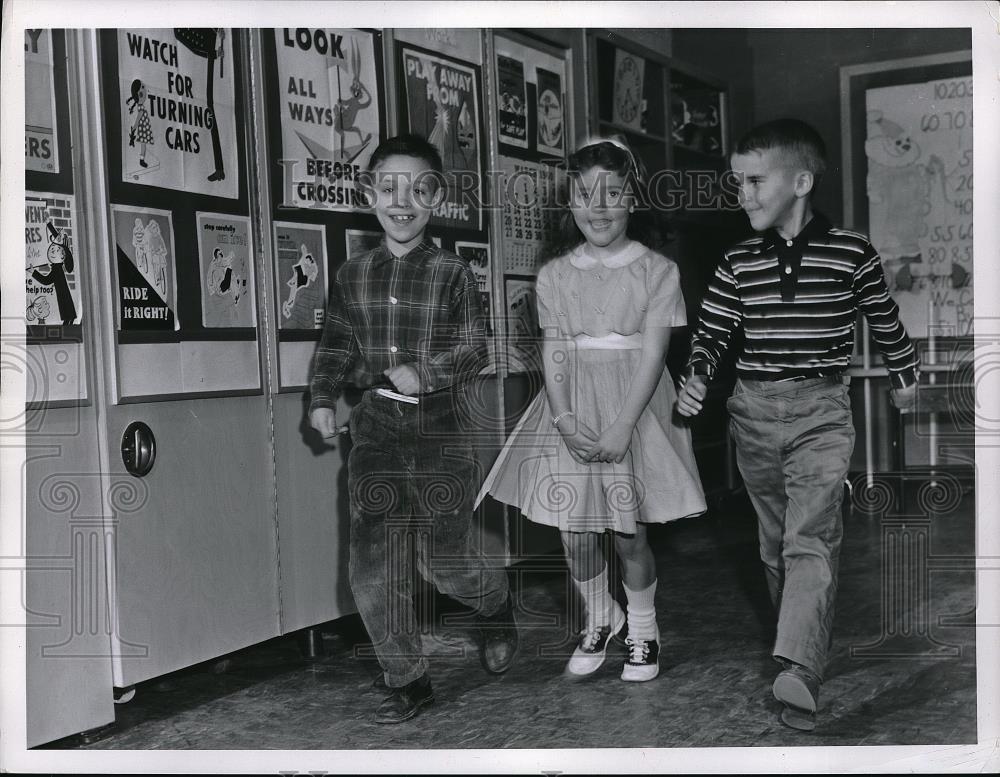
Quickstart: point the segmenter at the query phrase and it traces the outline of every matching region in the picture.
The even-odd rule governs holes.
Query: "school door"
[[[263,377],[261,336],[252,259],[243,252],[254,245],[249,206],[242,35],[234,30],[210,45],[182,40],[184,31],[108,30],[81,32],[81,85],[86,148],[87,212],[102,248],[93,262],[100,290],[103,433],[109,453],[112,543],[108,556],[108,586],[113,625],[113,684],[121,689],[277,636],[280,630],[273,452],[269,406]],[[199,155],[175,145],[177,134],[162,122],[144,89],[165,101],[180,82],[188,100],[202,99],[206,78],[213,79],[222,152],[216,156],[207,129],[198,127]],[[148,115],[137,120],[140,138],[153,139],[147,144],[128,144],[130,92],[137,92]],[[231,273],[212,275],[213,246]],[[215,70],[204,55],[224,46],[225,58]],[[230,318],[220,325],[221,303]],[[224,179],[212,172],[225,165]]]

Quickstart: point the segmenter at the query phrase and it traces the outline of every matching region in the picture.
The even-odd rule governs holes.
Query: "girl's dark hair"
[[[635,209],[629,216],[626,233],[629,238],[653,248],[658,247],[662,242],[662,231],[654,220],[645,183],[645,176],[632,152],[618,142],[603,140],[587,144],[569,156],[565,167],[570,185],[586,171],[596,167],[620,175],[624,180],[626,189],[635,199]],[[556,229],[548,235],[539,255],[539,264],[564,254],[582,244],[585,239],[577,226],[571,210],[567,206],[559,216]],[[568,202],[568,197],[560,197],[559,202]]]
[[[132,114],[139,101],[138,96],[139,89],[142,87],[142,83],[140,79],[134,79],[130,87],[131,96],[127,99],[126,103],[129,107],[129,113]]]

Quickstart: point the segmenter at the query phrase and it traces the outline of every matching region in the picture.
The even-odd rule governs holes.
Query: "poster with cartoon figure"
[[[505,280],[507,327],[507,369],[509,373],[520,373],[541,370],[539,332],[534,279],[524,278],[514,278],[507,276]]]
[[[613,89],[612,121],[618,125],[637,130],[642,129],[644,80],[645,72],[645,60],[621,49],[616,49]]]
[[[479,133],[480,121],[479,93],[476,70],[471,67],[403,46],[401,51],[406,99],[408,130],[425,136],[441,153],[445,175],[457,177],[457,184],[449,187],[447,198],[434,212],[429,222],[433,225],[481,230],[482,177],[481,173]]]
[[[112,204],[112,213],[116,252],[118,315],[119,331],[168,331],[181,329],[177,314],[176,286],[176,263],[171,212]]]
[[[522,148],[528,148],[527,129],[527,116],[528,112],[523,61],[516,58],[497,52],[498,111],[498,129],[500,142]]]
[[[909,334],[925,338],[932,324],[939,335],[965,336],[971,333],[973,310],[972,265],[972,208],[973,186],[972,145],[972,77],[965,77],[870,89],[866,93],[867,131],[865,145],[870,238],[881,257],[889,289],[900,308],[901,319]]]
[[[118,80],[120,97],[122,181],[227,198],[238,197],[237,144],[234,75],[230,30],[219,28],[182,28],[174,29],[118,29]]]
[[[58,173],[59,169],[55,96],[55,84],[52,39],[52,31],[44,29],[25,29],[25,170]]]
[[[324,226],[275,222],[274,227],[277,317],[279,330],[304,329],[317,329],[322,328],[328,280],[328,262]]]
[[[476,278],[479,291],[489,292],[491,287],[491,280],[489,245],[485,243],[471,242],[455,242],[455,253],[467,261]]]
[[[207,328],[255,326],[255,301],[253,271],[253,257],[250,239],[250,221],[247,217],[199,212],[196,216],[198,239],[201,285],[202,325]]]
[[[372,33],[359,30],[298,28],[274,30],[282,144],[281,159],[288,185],[281,187],[285,195],[284,207],[321,208],[339,211],[364,210],[365,205],[355,185],[359,172],[364,169],[380,138],[380,96],[377,87],[375,46]]]
[[[564,117],[564,97],[561,74],[540,67],[536,69],[537,79],[537,147],[540,152],[561,156],[564,154],[563,141]]]
[[[495,345],[493,337],[495,329],[492,310],[492,295],[491,266],[489,244],[485,243],[455,241],[455,253],[467,261],[476,279],[485,318],[490,357],[488,366],[480,374],[491,374],[495,372],[493,355],[495,349]]]
[[[74,238],[73,203],[71,195],[30,193],[25,200],[26,299],[25,318],[28,325],[68,326],[81,323],[80,274],[75,256]]]
[[[703,86],[694,81],[684,81],[679,75],[671,87],[671,136],[676,147],[681,147],[705,154],[721,155],[725,153],[724,122],[724,97],[721,91]]]

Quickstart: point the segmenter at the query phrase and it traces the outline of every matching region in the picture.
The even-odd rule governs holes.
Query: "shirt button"
[[[389,295],[389,300],[392,305],[396,305],[398,303],[398,299],[393,296]]]
[[[792,272],[792,267],[790,266],[786,266],[785,271],[786,274],[791,274]]]
[[[793,245],[793,241],[791,240],[786,240],[786,246],[790,247]]]
[[[399,349],[395,346],[391,346],[389,350],[390,350],[391,353],[396,353],[398,350]]]

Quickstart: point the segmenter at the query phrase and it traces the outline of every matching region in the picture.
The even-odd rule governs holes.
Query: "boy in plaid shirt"
[[[352,412],[349,425],[353,444],[348,463],[351,513],[350,580],[355,600],[373,643],[390,693],[376,711],[376,722],[397,723],[411,718],[434,699],[411,597],[407,537],[415,539],[421,570],[445,593],[477,611],[481,634],[481,661],[488,672],[499,674],[511,667],[519,642],[505,570],[489,566],[477,547],[472,518],[478,471],[469,435],[461,429],[463,385],[479,373],[487,358],[486,324],[475,277],[464,260],[436,246],[424,235],[431,212],[443,195],[441,158],[435,147],[418,135],[402,135],[382,142],[370,159],[365,187],[386,237],[378,248],[346,262],[336,275],[311,380],[310,422],[327,440],[337,434],[335,402],[347,378],[368,388]]]

